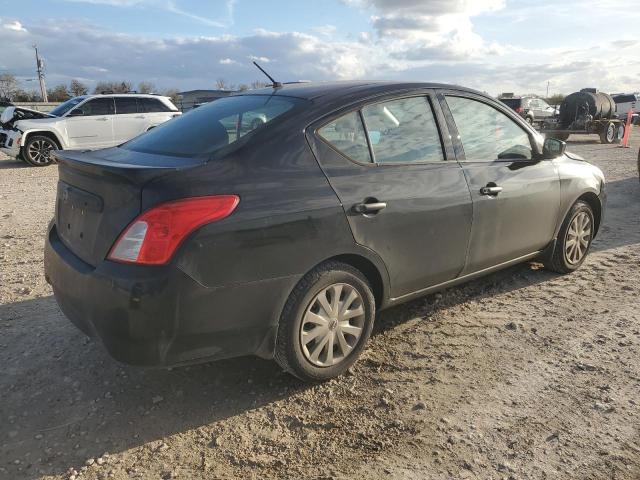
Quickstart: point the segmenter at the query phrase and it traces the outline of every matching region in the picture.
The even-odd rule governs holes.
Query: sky
[[[35,65],[33,45],[37,44],[46,65],[46,82],[51,87],[75,78],[91,86],[101,80],[151,81],[159,90],[174,88],[181,90],[214,88],[218,78],[235,85],[264,79],[251,63],[255,59],[278,81],[374,79],[443,82],[471,87],[495,95],[502,92],[547,94],[567,93],[589,86],[611,93],[640,91],[640,2],[636,0],[337,0],[24,0],[0,0],[0,73],[12,73],[19,78],[22,88],[34,90]]]

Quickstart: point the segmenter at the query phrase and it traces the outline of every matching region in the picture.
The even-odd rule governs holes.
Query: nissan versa
[[[274,359],[287,371],[308,382],[335,378],[356,361],[370,336],[376,311],[526,260],[538,260],[555,272],[568,273],[580,267],[600,226],[605,202],[604,177],[598,168],[567,152],[563,141],[543,138],[511,109],[485,95],[468,89],[435,83],[361,83],[294,84],[247,92],[212,102],[115,148],[92,152],[55,151],[60,168],[55,217],[49,227],[45,256],[46,275],[62,311],[86,334],[100,338],[112,356],[123,362],[140,365],[174,365],[251,354]]]

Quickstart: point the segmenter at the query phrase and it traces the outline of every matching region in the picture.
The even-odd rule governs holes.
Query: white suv
[[[178,110],[168,97],[148,94],[100,94],[75,97],[63,103],[48,113],[44,113],[19,107],[7,107],[0,116],[0,151],[12,157],[20,157],[28,163],[35,166],[44,166],[52,163],[49,154],[51,150],[62,149],[71,149],[94,150],[119,145],[180,114]]]

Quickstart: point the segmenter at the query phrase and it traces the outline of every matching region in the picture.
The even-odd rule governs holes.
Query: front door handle
[[[385,208],[388,205],[384,202],[371,202],[369,203],[361,203],[354,205],[353,209],[356,213],[363,214],[372,214],[377,213]]]
[[[493,196],[497,196],[503,189],[503,188],[494,184],[489,184],[486,186],[481,188],[480,190],[480,194],[482,195]]]
[[[110,119],[106,117],[101,117],[103,118],[98,118],[95,120],[100,121],[106,121]]]

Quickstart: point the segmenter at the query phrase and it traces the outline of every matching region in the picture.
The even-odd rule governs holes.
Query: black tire
[[[626,127],[624,123],[619,123],[621,124],[616,125],[616,132],[614,142],[615,144],[621,143],[621,142],[624,137],[624,135]]]
[[[600,140],[601,144],[611,144],[615,142],[616,134],[616,125],[612,122],[607,122],[599,132]]]
[[[56,141],[49,137],[41,135],[34,135],[29,137],[27,141],[21,150],[21,153],[24,161],[33,166],[41,167],[50,165],[53,161],[49,154],[53,150],[58,150],[60,148]]]
[[[339,376],[355,363],[364,348],[372,330],[375,317],[375,300],[369,283],[361,272],[350,265],[334,261],[330,261],[320,265],[304,276],[298,283],[290,295],[281,314],[276,343],[275,360],[287,372],[306,382],[322,382]],[[317,298],[323,291],[335,285],[346,285],[359,294],[358,302],[364,313],[359,317],[361,322],[361,332],[349,352],[337,364],[330,366],[317,366],[304,354],[302,336],[306,325],[303,321],[307,312],[311,310]],[[332,352],[340,347],[332,340]],[[343,340],[347,336],[343,334]],[[325,347],[321,347],[323,353]]]
[[[558,234],[558,236],[552,257],[545,263],[545,267],[549,270],[563,274],[570,273],[579,268],[587,256],[590,248],[596,226],[592,209],[586,202],[579,200],[572,207],[565,218]],[[569,231],[572,223],[576,217],[586,214],[589,220],[590,232],[584,252],[577,261],[572,261],[567,253],[569,237]]]

